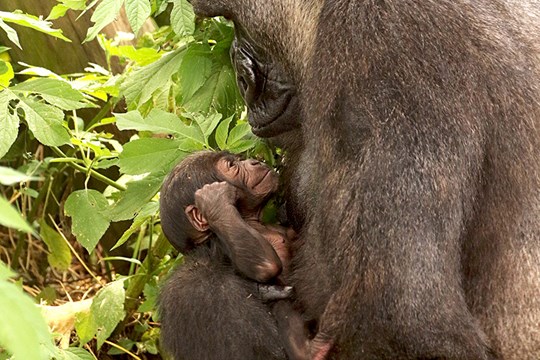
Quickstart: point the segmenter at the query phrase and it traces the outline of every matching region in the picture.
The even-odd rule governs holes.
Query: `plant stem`
[[[127,188],[110,179],[96,171],[90,168],[87,168],[73,162],[67,162],[71,167],[91,176],[100,181],[121,191],[125,191]],[[68,157],[58,148],[56,147],[51,147],[52,150],[58,155],[64,158]]]

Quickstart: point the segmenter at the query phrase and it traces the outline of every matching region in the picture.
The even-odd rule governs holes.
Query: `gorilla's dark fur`
[[[294,260],[292,281],[307,318],[319,321],[317,336],[334,339],[333,359],[540,359],[540,22],[538,1],[468,0],[193,0],[199,16],[225,15],[237,25],[236,64],[249,97],[249,120],[258,136],[269,137],[288,151],[288,213],[305,242]],[[232,316],[216,302],[206,305],[226,318]],[[235,350],[223,349],[223,358],[237,358]],[[243,336],[240,325],[232,336]]]

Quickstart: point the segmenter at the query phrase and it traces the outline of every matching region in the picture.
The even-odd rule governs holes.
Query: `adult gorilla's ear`
[[[208,222],[197,207],[194,205],[190,205],[185,208],[185,213],[188,219],[191,224],[197,231],[202,232],[206,232],[209,230],[209,226]]]
[[[190,0],[194,8],[195,13],[200,16],[204,17],[208,17],[223,16],[227,18],[231,18],[230,5],[231,1],[215,0]]]

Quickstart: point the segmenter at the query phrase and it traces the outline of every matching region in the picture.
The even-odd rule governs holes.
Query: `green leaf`
[[[145,284],[144,289],[144,295],[146,299],[142,305],[138,308],[137,312],[151,312],[155,311],[159,292],[158,287],[155,282],[150,282]]]
[[[29,224],[28,224],[17,210],[15,210],[5,198],[0,196],[0,225],[16,229],[28,233],[32,233],[33,231]]]
[[[229,132],[229,127],[231,122],[234,116],[230,116],[230,117],[222,121],[219,125],[216,131],[215,138],[216,142],[221,150],[223,150],[227,149],[227,140]]]
[[[0,11],[0,20],[7,22],[18,24],[18,25],[33,29],[38,31],[63,40],[68,42],[72,42],[62,34],[62,30],[51,28],[52,23],[35,16],[27,14],[22,13],[17,11],[13,12],[6,12]]]
[[[72,218],[72,230],[80,244],[81,243],[90,253],[94,248],[109,226],[109,219],[104,215],[108,210],[109,205],[105,197],[99,192],[95,190],[79,190],[70,194],[65,204],[65,213]]]
[[[51,10],[46,20],[54,20],[64,16],[69,9],[70,8],[65,5],[61,4],[57,4],[59,5],[55,5]]]
[[[6,265],[1,261],[0,262],[0,281],[15,277],[16,275],[16,273],[14,272]]]
[[[170,134],[177,135],[182,134],[186,126],[179,117],[174,114],[157,109],[153,109],[146,118],[143,118],[138,110],[131,111],[121,114],[114,114],[117,119],[117,127],[121,130],[128,130],[149,131],[158,134]]]
[[[170,19],[171,24],[175,33],[180,36],[185,36],[193,34],[195,30],[195,15],[193,10],[193,6],[186,0],[173,0],[173,8],[171,12]]]
[[[178,141],[169,139],[153,138],[144,138],[132,141],[126,144],[122,152],[119,156],[119,166],[122,172],[129,175],[136,175],[145,173],[162,171],[166,172],[170,171],[178,161],[179,158],[186,156],[180,151]]]
[[[197,123],[201,130],[205,138],[208,138],[217,127],[222,117],[222,114],[216,113],[206,116],[199,114],[189,114],[189,116],[185,116],[191,118]]]
[[[75,327],[80,340],[81,345],[85,344],[92,340],[97,331],[97,325],[95,324],[94,317],[91,311],[86,311],[84,312],[80,312],[76,314]]]
[[[30,98],[20,98],[20,101],[18,105],[24,111],[26,121],[30,129],[39,142],[45,145],[52,146],[58,146],[69,143],[71,138],[67,130],[62,123],[65,114],[58,108],[42,103],[37,102]]]
[[[194,113],[200,112],[207,114],[213,110],[223,114],[230,114],[235,112],[239,100],[237,93],[236,76],[230,66],[226,65],[219,65],[214,71],[204,84],[184,105],[187,110]]]
[[[111,56],[115,56],[127,58],[134,61],[138,66],[143,66],[148,65],[156,61],[161,58],[161,52],[156,49],[143,47],[138,49],[131,45],[113,46],[107,43],[105,46]]]
[[[145,204],[138,215],[135,218],[129,229],[128,229],[111,249],[111,251],[119,247],[125,243],[129,238],[132,235],[140,229],[142,225],[152,218],[152,217],[156,215],[159,209],[159,202],[150,202]]]
[[[157,61],[130,74],[121,85],[121,91],[125,97],[129,108],[131,109],[136,108],[150,99],[155,90],[159,89],[164,83],[168,81],[173,74],[177,72],[185,52],[184,48],[180,48],[165,55]]]
[[[17,171],[12,168],[0,166],[0,184],[8,186],[22,182],[43,180],[42,178],[38,177],[29,176],[21,172]]]
[[[256,143],[254,140],[250,139],[245,139],[247,140],[240,140],[229,146],[228,150],[233,153],[242,153],[247,151],[255,147]]]
[[[191,153],[197,151],[203,150],[205,148],[204,144],[202,144],[199,142],[192,139],[181,139],[183,140],[179,140],[179,149],[187,153]]]
[[[3,21],[1,15],[0,16],[0,28],[4,30],[6,32],[8,39],[14,43],[19,49],[22,49],[18,36],[17,32]]]
[[[29,80],[14,86],[9,89],[15,92],[22,92],[28,94],[38,94],[51,104],[56,106],[64,110],[73,110],[91,106],[86,102],[82,93],[72,88],[70,84],[62,80],[47,78],[37,78],[35,79]]]
[[[3,87],[9,87],[11,81],[14,77],[14,72],[11,63],[0,60],[0,88]]]
[[[230,146],[234,146],[234,144],[245,137],[246,135],[251,134],[251,129],[248,123],[238,123],[230,132],[227,141],[227,145]]]
[[[97,348],[99,349],[107,338],[110,336],[120,321],[124,320],[125,314],[124,308],[125,294],[124,286],[122,279],[109,284],[98,292],[91,305],[91,312],[97,327]]]
[[[46,324],[38,309],[29,296],[23,293],[20,288],[15,285],[4,280],[0,281],[0,319],[0,347],[4,348],[18,359],[28,359],[45,360],[49,359],[43,345],[51,345],[52,341]]]
[[[212,69],[211,50],[209,44],[194,44],[188,48],[179,70],[179,82],[182,89],[182,96],[184,103],[191,99],[196,92],[201,88],[212,73]]]
[[[95,360],[95,358],[87,351],[81,348],[71,347],[70,348],[63,350],[62,351],[62,355],[64,356],[64,360]]]
[[[9,91],[0,91],[0,159],[8,152],[11,146],[15,141],[17,137],[18,133],[19,124],[19,120],[17,115],[9,111],[9,102],[14,98]]]
[[[159,190],[166,174],[166,172],[161,172],[156,174],[150,174],[143,179],[138,181],[129,182],[127,185],[127,190],[122,193],[119,201],[112,206],[108,214],[109,218],[113,221],[129,220],[136,216],[143,206],[149,202],[156,194]],[[181,158],[178,159],[180,162]]]
[[[47,246],[50,253],[47,255],[49,264],[55,268],[59,270],[67,270],[71,263],[72,257],[70,249],[63,237],[54,229],[47,225],[43,219],[40,223],[40,236]]]
[[[84,43],[93,40],[102,29],[116,18],[124,1],[125,0],[102,0],[96,8],[92,15],[91,20],[95,24],[90,28],[88,29],[86,39],[85,37]]]
[[[128,19],[133,31],[136,36],[144,23],[150,15],[151,11],[151,6],[149,0],[126,0],[125,6]]]

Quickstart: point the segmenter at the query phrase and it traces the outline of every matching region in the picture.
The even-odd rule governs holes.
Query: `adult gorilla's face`
[[[202,16],[216,16],[221,15],[234,21],[236,37],[231,49],[231,58],[236,69],[238,85],[248,108],[248,119],[254,134],[266,138],[278,136],[300,126],[300,102],[298,98],[298,84],[303,68],[307,63],[304,49],[308,43],[306,34],[313,33],[312,28],[314,23],[302,24],[306,19],[305,13],[309,15],[309,11],[302,11],[303,1],[276,1],[260,3],[256,0],[192,0],[196,12]],[[295,24],[290,23],[291,18],[297,20]]]
[[[235,31],[236,37],[231,48],[231,58],[237,74],[237,82],[241,93],[248,107],[248,119],[254,134],[263,137],[272,137],[293,129],[299,126],[298,117],[299,108],[295,84],[282,66],[271,58],[262,47],[258,46],[238,24]]]

